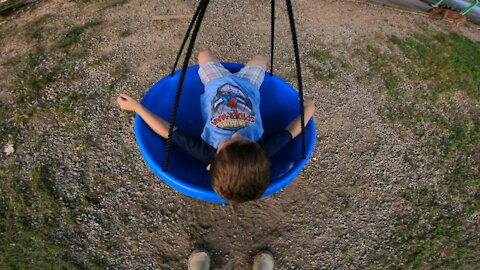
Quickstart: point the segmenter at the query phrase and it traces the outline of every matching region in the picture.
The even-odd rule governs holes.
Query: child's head
[[[270,178],[270,162],[263,149],[257,143],[244,139],[238,140],[226,141],[218,150],[211,164],[210,174],[211,178],[211,183],[214,191],[227,201],[235,203],[239,203],[258,199],[264,192],[269,184]]]

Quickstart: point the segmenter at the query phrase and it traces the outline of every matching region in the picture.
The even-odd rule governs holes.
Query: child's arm
[[[292,136],[292,139],[299,135],[301,132],[301,119],[300,115],[292,121],[287,127],[286,130],[289,131]],[[305,126],[312,117],[314,113],[315,107],[313,100],[307,99],[304,103],[304,114]]]
[[[117,102],[122,110],[133,111],[140,115],[140,116],[150,127],[156,133],[162,137],[166,139],[168,138],[169,128],[169,123],[157,116],[151,112],[136,100],[124,94],[120,94],[117,98]]]

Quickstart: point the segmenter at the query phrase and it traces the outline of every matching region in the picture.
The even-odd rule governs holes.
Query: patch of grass
[[[89,99],[89,97],[85,95],[76,93],[72,93],[60,98],[58,102],[56,107],[54,107],[54,112],[56,116],[60,119],[64,119],[70,117],[72,112],[74,108]]]
[[[8,141],[8,136],[12,134],[13,132],[13,128],[9,123],[8,119],[11,113],[11,108],[8,104],[1,100],[0,101],[0,115],[3,115],[0,119],[0,124],[2,127],[0,130],[0,143],[1,145],[5,145]]]
[[[95,21],[91,22],[87,22],[82,25],[72,27],[61,35],[58,39],[56,45],[60,48],[66,48],[73,45],[78,44],[80,41],[81,35],[88,29],[93,28],[101,24],[102,23],[98,21]]]
[[[85,153],[91,149],[97,146],[93,136],[90,134],[81,134],[73,141],[72,146],[73,150],[80,153]]]
[[[99,55],[101,56],[97,57],[93,60],[87,63],[86,67],[98,67],[109,60],[108,56],[104,55]]]
[[[132,34],[130,30],[126,29],[124,30],[119,33],[119,37],[124,38],[130,36]]]
[[[306,61],[307,62],[307,66],[313,74],[316,80],[325,81],[334,79],[338,77],[341,70],[349,71],[351,68],[350,64],[342,58],[338,58],[333,56],[329,50],[324,49],[322,50],[315,50],[308,53]]]
[[[65,251],[70,245],[79,243],[78,236],[72,231],[75,224],[73,211],[64,205],[63,201],[59,200],[59,194],[52,174],[58,166],[52,162],[45,165],[40,165],[25,173],[20,166],[4,167],[0,168],[0,215],[0,269],[106,269],[106,261],[100,257],[100,252],[92,251],[89,261],[80,261],[76,258],[72,260]],[[83,202],[89,198],[81,198]],[[104,247],[99,246],[99,251]]]
[[[129,152],[124,152],[120,154],[119,158],[120,162],[124,164],[128,163],[130,154]]]
[[[49,46],[48,36],[44,34],[45,28],[44,24],[51,15],[46,15],[31,21],[27,23],[25,27],[26,35],[32,42],[32,48],[28,55],[16,63],[11,69],[16,71],[15,86],[11,86],[17,88],[14,95],[17,103],[17,110],[8,117],[12,123],[18,126],[24,126],[35,113],[52,106],[44,102],[44,91],[51,84],[60,81],[65,83],[69,83],[78,79],[82,76],[83,71],[75,68],[75,62],[85,57],[86,53],[85,42],[75,43],[79,40],[79,36],[86,30],[99,24],[98,22],[89,22],[80,26],[74,27],[67,31],[61,36],[65,38],[55,45]],[[67,99],[63,99],[53,105],[56,108],[52,112],[61,119],[66,118],[77,101],[73,102],[72,98],[75,99],[80,97],[74,97],[70,95]],[[57,48],[60,43],[61,46],[68,46],[68,54],[61,53],[59,56]]]
[[[383,81],[386,92],[397,99],[402,97],[403,93],[398,90],[398,86],[400,82],[400,76],[399,72],[398,67],[401,62],[400,57],[383,53],[380,49],[372,45],[368,44],[365,50],[357,49],[355,54],[365,59],[369,62],[369,68],[367,72],[357,79],[362,80],[371,80],[379,75],[377,74],[382,74]]]
[[[52,15],[50,14],[46,14],[44,15],[29,21],[23,26],[21,27],[21,31],[23,31],[25,36],[29,39],[35,42],[39,42],[44,40],[44,35],[45,33],[49,33],[49,28],[44,25],[47,23],[50,19],[51,21]]]
[[[117,84],[123,81],[127,78],[127,76],[130,71],[127,64],[125,63],[116,63],[112,68],[110,71],[110,75],[112,79],[107,87],[106,92],[109,94],[113,93]]]
[[[63,78],[65,82],[69,82],[78,78],[82,74],[78,71],[74,71],[72,64],[72,58],[55,58],[53,63],[48,63],[53,60],[47,55],[44,48],[40,45],[36,45],[33,50],[20,65],[19,71],[17,73],[17,84],[20,89],[17,94],[18,100],[21,103],[31,104],[32,102],[36,102],[41,99],[44,89],[50,84]]]
[[[110,76],[116,81],[120,81],[125,79],[127,74],[129,73],[129,69],[126,63],[116,63],[110,71]]]
[[[342,215],[347,215],[352,212],[353,209],[351,205],[343,205],[340,210]]]
[[[382,113],[388,121],[399,123],[405,128],[414,132],[420,144],[420,150],[429,160],[421,161],[431,171],[442,172],[444,176],[437,189],[431,189],[416,187],[402,195],[404,202],[411,208],[410,215],[399,218],[396,222],[397,230],[386,247],[380,247],[372,256],[371,267],[383,269],[393,268],[434,269],[475,269],[480,267],[480,236],[478,232],[478,221],[473,221],[471,217],[480,214],[480,111],[480,44],[454,33],[446,34],[439,33],[434,35],[418,34],[405,38],[389,36],[387,41],[397,49],[392,53],[384,52],[374,47],[368,49],[365,59],[369,62],[372,77],[380,78],[384,84],[384,91],[389,99],[388,105]],[[401,91],[400,87],[413,84],[417,86],[407,91]],[[410,160],[413,169],[423,170],[416,166],[417,161]]]
[[[62,259],[61,255],[65,246],[53,239],[52,234],[59,229],[60,224],[69,223],[70,216],[66,213],[70,211],[57,202],[55,188],[50,175],[53,167],[46,165],[36,167],[26,175],[22,176],[18,167],[0,168],[0,175],[2,180],[0,184],[0,237],[2,243],[0,247],[0,269],[74,269],[70,263]]]
[[[418,34],[405,39],[401,39],[395,36],[389,36],[389,40],[396,45],[411,62],[411,65],[404,65],[406,71],[409,78],[413,80],[431,80],[432,97],[436,98],[443,93],[449,93],[457,91],[464,91],[470,98],[480,100],[480,65],[480,44],[456,33],[438,34],[434,35]]]

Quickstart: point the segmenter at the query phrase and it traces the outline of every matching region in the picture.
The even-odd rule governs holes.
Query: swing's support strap
[[[179,60],[182,53],[191,31],[193,26],[194,25],[200,10],[202,6],[203,5],[199,4],[190,23],[186,33],[179,51],[176,57],[176,59],[172,69],[171,74],[170,76],[173,77],[175,71]]]
[[[305,147],[305,133],[304,135],[305,123],[304,115],[303,88],[301,70],[300,58],[296,30],[295,25],[295,21],[291,3],[291,0],[286,0],[286,2],[291,31],[292,35],[293,48],[294,48],[296,67],[299,96],[300,108],[301,128],[302,150],[302,158],[306,160]]]
[[[169,123],[169,130],[168,137],[165,148],[164,161],[162,170],[167,172],[168,168],[169,155],[171,144],[171,137],[175,124],[176,116],[178,108],[181,93],[185,77],[186,72],[191,55],[195,44],[196,38],[200,28],[204,15],[209,3],[209,0],[201,0],[198,8],[197,9],[198,13],[196,12],[192,20],[191,26],[195,20],[195,25],[185,57],[180,76],[177,88],[172,111]]]
[[[274,49],[275,23],[275,0],[271,0],[271,49],[270,56],[271,56],[270,63],[270,77],[274,76],[273,75],[273,65],[274,53]]]

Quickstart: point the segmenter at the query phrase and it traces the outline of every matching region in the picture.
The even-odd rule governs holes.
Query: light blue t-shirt
[[[260,112],[260,93],[251,83],[244,79],[234,75],[231,75],[212,80],[205,85],[205,91],[201,96],[202,117],[206,121],[205,126],[201,135],[202,139],[213,147],[218,148],[219,143],[225,138],[229,137],[238,132],[243,137],[256,141],[260,139],[263,133],[263,127]]]

